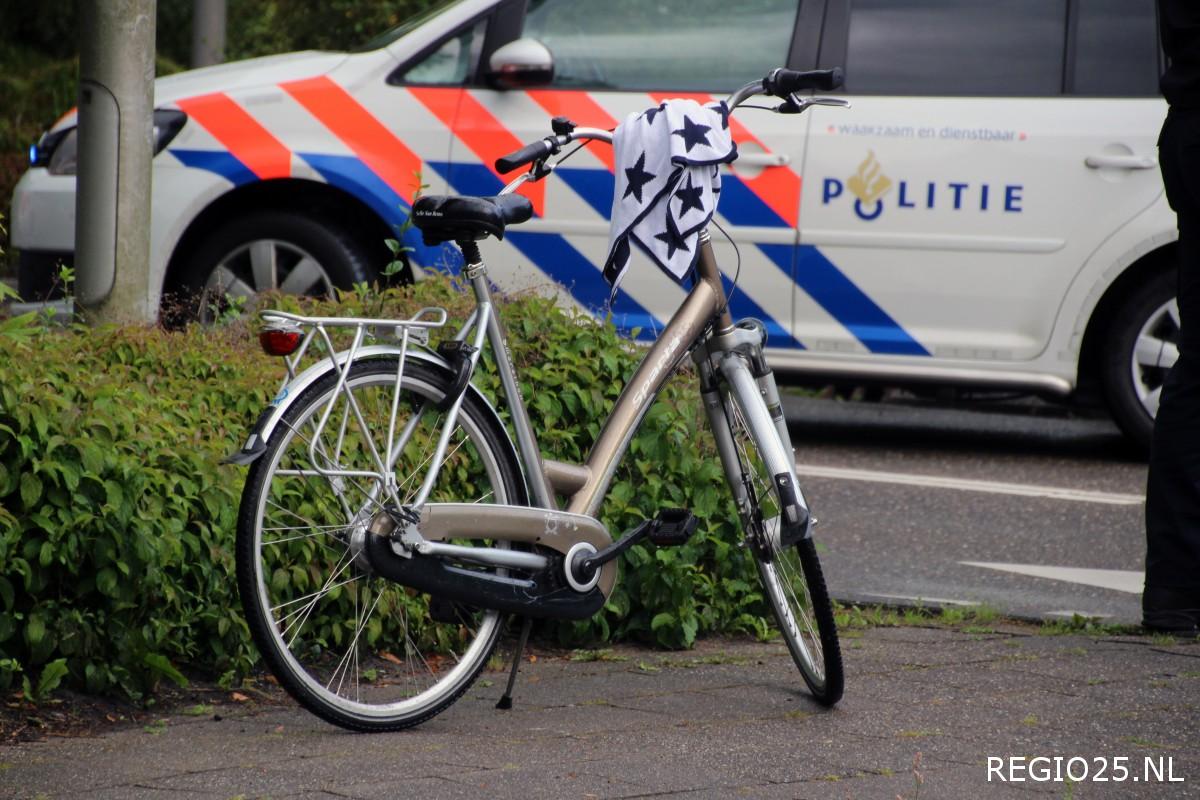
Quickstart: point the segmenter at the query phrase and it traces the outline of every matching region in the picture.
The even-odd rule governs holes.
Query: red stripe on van
[[[422,163],[420,158],[411,150],[374,115],[343,88],[328,77],[319,77],[280,84],[280,88],[288,93],[326,127],[372,171],[407,202],[411,202],[420,186]]]
[[[579,126],[611,130],[617,126],[618,122],[586,92],[555,90],[530,90],[526,94],[545,110],[551,117],[564,116]],[[611,172],[615,172],[615,159],[612,146],[606,142],[588,142],[588,148]]]
[[[223,93],[214,93],[178,101],[177,105],[192,119],[204,128],[260,179],[290,177],[292,155],[289,149],[230,97]]]
[[[802,184],[801,177],[789,167],[769,167],[753,178],[740,178],[745,185],[769,207],[793,228],[798,227],[798,222]],[[768,151],[767,147],[737,119],[730,116],[730,131],[736,144],[754,143],[759,151]],[[710,94],[696,93],[651,93],[651,97],[658,103],[675,98],[691,99],[702,104],[713,102],[714,98]]]
[[[496,159],[521,148],[524,144],[485,107],[466,90],[455,88],[411,88],[407,90],[441,120],[497,178],[506,183],[512,176],[506,177],[499,174],[494,165]],[[545,183],[541,181],[535,183],[526,183],[517,191],[530,199],[536,216],[543,216],[545,203]]]

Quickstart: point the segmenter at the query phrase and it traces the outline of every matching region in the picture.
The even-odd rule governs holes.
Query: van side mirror
[[[554,74],[553,56],[547,47],[535,39],[529,38],[521,38],[508,43],[499,48],[490,56],[487,80],[498,89],[516,89],[548,84],[552,81]]]

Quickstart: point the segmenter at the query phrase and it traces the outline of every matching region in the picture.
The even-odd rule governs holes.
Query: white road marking
[[[958,563],[965,565],[1098,587],[1134,594],[1141,594],[1144,586],[1144,572],[1136,571],[1031,565],[963,561]]]
[[[989,493],[1116,505],[1141,505],[1144,501],[1144,495],[1081,490],[1043,486],[880,471],[831,467],[797,463],[796,468],[799,476],[893,484]]]

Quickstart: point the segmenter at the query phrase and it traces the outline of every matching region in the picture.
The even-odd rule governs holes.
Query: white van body
[[[958,0],[758,0],[737,5],[666,0],[628,12],[586,0],[460,0],[363,53],[293,53],[198,70],[157,80],[155,107],[187,118],[153,160],[152,292],[209,288],[235,294],[272,287],[309,292],[373,277],[389,257],[382,241],[398,231],[415,193],[495,194],[504,183],[494,159],[547,134],[550,117],[567,116],[580,125],[608,127],[671,96],[718,97],[778,65],[801,69],[845,65],[851,110],[816,107],[800,117],[744,111],[732,124],[741,157],[725,174],[718,220],[733,244],[714,231],[722,265],[737,282],[733,311],[766,322],[770,357],[777,368],[814,380],[1014,389],[1067,399],[1103,396],[1120,424],[1135,438],[1147,437],[1163,374],[1174,358],[1173,216],[1165,201],[1154,144],[1167,108],[1155,90],[1159,65],[1152,0],[1000,0],[987,4]],[[598,271],[605,254],[614,177],[612,153],[589,146],[528,192],[537,216],[488,250],[492,278],[504,289],[554,285],[567,301],[602,314],[610,294]],[[53,164],[76,122],[70,113],[53,126],[13,196],[12,245],[21,252],[21,288],[28,296],[47,286],[51,263],[73,257],[75,178]],[[670,316],[685,291],[643,261],[626,276],[611,308],[616,325],[650,339]],[[555,79],[547,85],[498,90],[493,53],[516,38],[538,38],[554,57]],[[414,268],[456,269],[452,248],[426,248],[412,229],[403,234]]]

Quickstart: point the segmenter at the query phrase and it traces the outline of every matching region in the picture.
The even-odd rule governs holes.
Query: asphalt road
[[[1144,560],[1143,497],[1147,466],[1110,421],[1072,418],[1038,405],[1017,405],[1004,412],[921,407],[892,403],[853,403],[788,396],[785,402],[802,485],[819,524],[816,534],[829,587],[836,599],[926,605],[985,604],[1011,616],[1034,618],[1081,615],[1116,623],[1139,623]]]

